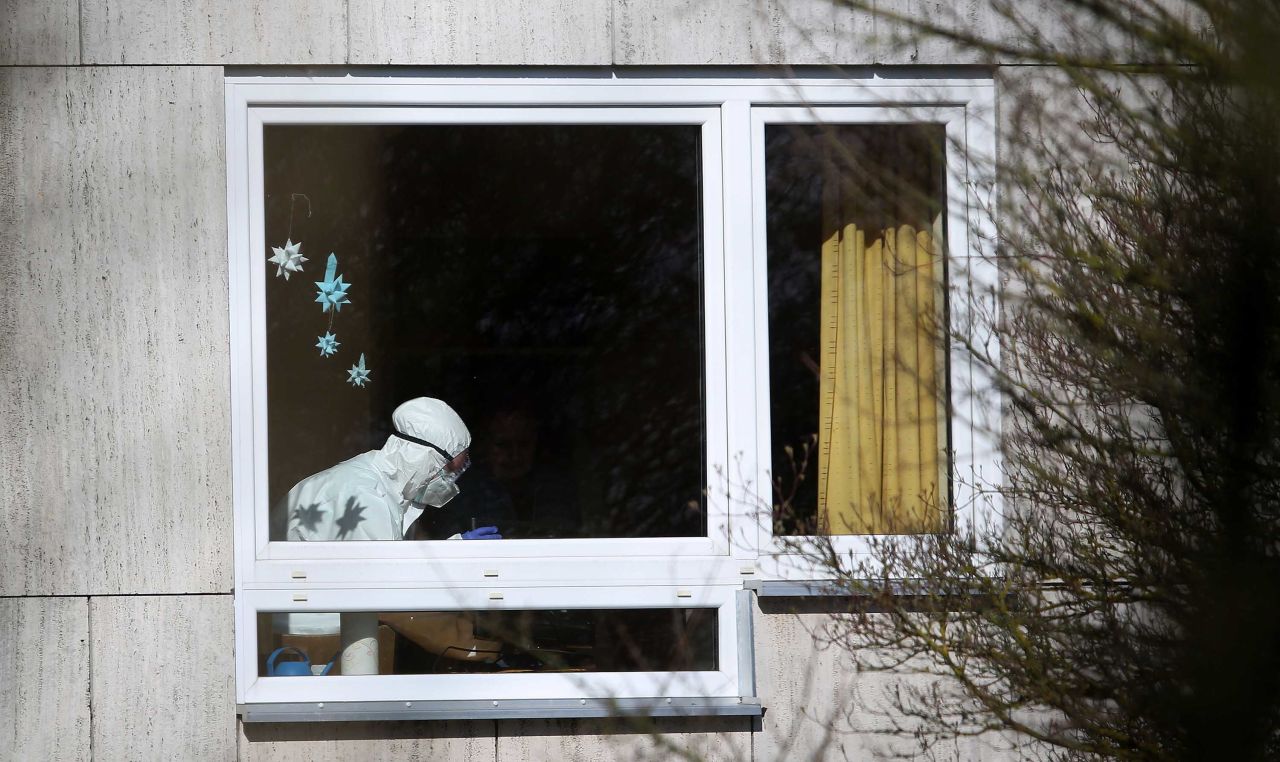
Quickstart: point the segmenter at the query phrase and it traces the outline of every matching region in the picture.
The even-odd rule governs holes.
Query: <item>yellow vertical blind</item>
[[[822,245],[820,401],[818,448],[818,527],[824,534],[896,534],[940,531],[944,524],[943,452],[945,446],[939,376],[944,366],[937,329],[942,303],[941,217],[935,216],[930,230],[903,224],[866,229],[842,220]]]

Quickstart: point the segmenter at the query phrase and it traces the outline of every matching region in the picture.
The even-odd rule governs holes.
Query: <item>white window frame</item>
[[[440,699],[484,701],[609,698],[652,699],[678,684],[694,698],[742,698],[750,662],[742,643],[741,603],[732,605],[745,580],[821,579],[821,571],[786,553],[771,531],[767,272],[763,207],[763,125],[771,120],[900,121],[941,119],[961,150],[948,150],[948,257],[973,266],[952,269],[950,312],[953,323],[968,309],[994,309],[995,272],[987,248],[991,230],[989,188],[975,180],[974,166],[994,156],[994,85],[989,78],[808,80],[763,79],[228,77],[226,83],[229,273],[237,678],[237,703],[248,706]],[[263,221],[262,127],[269,123],[390,123],[695,124],[702,129],[703,252],[708,536],[689,538],[304,543],[269,542],[266,485],[265,235]],[[386,611],[548,608],[671,608],[703,605],[720,610],[717,672],[607,673],[564,675],[415,675],[305,679],[257,676],[257,613],[268,611]],[[998,429],[998,405],[973,402],[951,420],[957,531],[999,520],[999,500],[989,492],[965,489],[998,472],[997,449],[983,436]],[[980,369],[953,346],[950,366],[953,408],[960,390],[979,387]],[[839,537],[838,547],[865,553],[864,538]]]
[[[739,639],[717,637],[717,670],[700,671],[346,676],[302,681],[288,677],[258,677],[256,639],[239,637],[236,644],[252,657],[237,662],[237,683],[247,687],[239,703],[414,701],[434,700],[503,702],[560,699],[631,699],[673,696],[690,697],[736,697],[740,695]],[[718,633],[733,632],[737,616],[735,590],[726,585],[685,588],[662,586],[623,588],[588,586],[552,589],[493,585],[486,589],[378,589],[361,591],[358,610],[381,612],[416,611],[487,611],[533,609],[644,609],[707,608],[716,610]],[[244,592],[246,610],[328,612],[353,608],[348,589],[309,589],[305,591],[256,590]]]
[[[262,127],[273,124],[647,124],[698,125],[702,136],[704,301],[707,339],[704,353],[706,432],[722,432],[706,438],[708,464],[726,462],[724,369],[723,248],[718,237],[721,228],[719,110],[702,107],[632,108],[461,107],[457,106],[336,108],[331,106],[266,106],[249,109],[247,126],[249,251],[267,251],[264,229]],[[423,564],[475,560],[476,546],[443,540],[406,543],[362,541],[312,543],[269,541],[267,510],[257,510],[252,527],[253,564],[255,580],[278,582],[295,578],[300,563],[330,561],[362,561],[371,566],[349,564],[329,566],[329,573],[347,574],[326,581],[357,584],[372,577],[384,581],[409,582],[423,579]],[[714,558],[728,555],[729,502],[712,491],[706,500],[708,536],[684,538],[630,538],[513,540],[489,544],[484,557],[526,566],[521,575],[551,575],[568,585],[583,577],[546,568],[546,559],[587,559],[589,563],[624,556],[657,569],[665,568],[673,557]],[[232,312],[249,325],[236,327],[248,331],[254,360],[251,398],[254,444],[254,506],[267,507],[267,478],[265,284],[271,275],[266,268],[249,266],[246,273],[250,299],[248,311]],[[708,465],[707,484],[716,477]]]
[[[993,93],[984,92],[969,102],[848,106],[755,106],[751,115],[753,218],[753,245],[755,252],[767,252],[765,165],[765,129],[769,125],[856,124],[937,124],[944,129],[948,323],[953,327],[970,324],[970,311],[995,316],[998,273],[991,247],[994,237],[991,216],[993,184],[980,172],[994,166]],[[957,336],[948,340],[948,384],[950,505],[953,531],[973,534],[979,529],[1000,523],[1000,416],[992,397],[993,381],[986,367]],[[842,535],[825,538],[774,537],[771,523],[760,525],[760,563],[764,579],[819,581],[831,577],[831,566],[823,560],[831,550],[839,554],[846,570],[874,558],[874,544],[916,542],[912,535]],[[754,257],[754,273],[757,310],[755,329],[756,382],[761,391],[757,398],[757,456],[759,484],[772,484],[767,255]],[[980,347],[995,367],[999,365],[999,344],[993,335],[970,335],[966,337],[971,347]]]

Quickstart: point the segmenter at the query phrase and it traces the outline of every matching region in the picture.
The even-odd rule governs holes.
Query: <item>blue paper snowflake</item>
[[[324,280],[315,284],[318,289],[318,295],[314,301],[322,305],[322,312],[328,312],[331,307],[335,312],[340,311],[341,305],[351,303],[347,296],[347,291],[351,285],[343,282],[343,278],[336,274],[337,260],[336,255],[332,253],[328,257]]]
[[[371,381],[370,376],[371,371],[365,368],[365,355],[362,353],[359,358],[359,362],[348,371],[349,375],[348,381],[355,386],[362,387],[367,383]]]
[[[318,337],[318,341],[315,346],[319,349],[321,356],[326,357],[332,356],[340,345],[334,334],[327,332],[324,336]]]

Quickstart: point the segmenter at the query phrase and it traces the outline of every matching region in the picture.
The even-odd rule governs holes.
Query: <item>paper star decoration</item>
[[[362,387],[368,382],[370,382],[370,375],[371,371],[365,368],[365,356],[362,352],[359,359],[359,362],[348,371],[349,375],[348,381],[355,386]]]
[[[328,258],[324,281],[314,283],[318,289],[318,295],[314,301],[322,304],[322,312],[328,312],[331,307],[335,312],[340,310],[341,305],[351,303],[346,294],[351,284],[344,283],[341,275],[336,275],[337,259],[335,254],[331,253]]]
[[[324,336],[318,337],[318,341],[315,346],[319,349],[321,356],[326,357],[332,356],[340,345],[334,334],[327,332]]]
[[[308,261],[300,252],[301,243],[294,243],[288,239],[284,247],[271,247],[274,254],[268,261],[277,265],[277,277],[282,275],[287,281],[292,272],[299,272],[303,270],[302,263]]]

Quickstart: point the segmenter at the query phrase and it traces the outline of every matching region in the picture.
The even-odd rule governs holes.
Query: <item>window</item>
[[[360,635],[378,640],[378,650],[343,649],[343,642],[353,640],[350,631],[361,627],[360,614],[327,613],[338,618],[341,630],[336,633],[298,632],[289,620],[296,612],[259,613],[259,676],[279,675],[309,665],[311,674],[341,674],[354,671],[382,675],[409,674],[454,674],[487,675],[506,672],[524,674],[619,672],[715,672],[718,666],[716,610],[708,608],[502,609],[376,612],[366,618],[369,631]]]
[[[348,286],[345,303],[321,313],[313,278],[270,278],[266,284],[268,488],[273,540],[285,539],[285,495],[296,482],[355,454],[380,446],[391,432],[391,413],[402,401],[425,395],[447,400],[473,429],[472,467],[459,498],[422,516],[415,530],[424,539],[442,539],[478,525],[498,525],[505,539],[608,537],[705,537],[705,441],[700,126],[680,111],[668,112],[669,124],[620,123],[615,113],[580,111],[569,124],[512,124],[516,118],[567,119],[564,113],[496,110],[483,114],[436,111],[433,119],[465,119],[473,123],[265,125],[263,136],[266,240],[317,242],[316,273],[331,251]],[[361,387],[349,383],[347,369],[362,355],[372,378]],[[326,335],[339,343],[332,354],[317,350]],[[362,535],[354,505],[349,531]]]
[[[775,525],[786,535],[908,534],[941,531],[949,514],[944,470],[947,448],[943,389],[945,304],[944,211],[945,133],[938,124],[774,124],[765,124],[765,150],[772,470],[782,499],[775,500]]]
[[[998,495],[983,487],[998,476],[999,409],[989,395],[994,386],[964,344],[976,347],[998,361],[998,348],[973,315],[994,315],[997,277],[989,250],[990,180],[979,173],[992,164],[988,91],[964,103],[888,106],[763,106],[752,109],[754,250],[765,254],[756,260],[757,312],[757,384],[767,387],[758,420],[758,457],[772,483],[771,528],[762,531],[760,564],[765,578],[821,581],[823,548],[805,538],[823,535],[842,556],[868,556],[872,537],[898,542],[931,532],[968,531],[981,522],[999,521]]]
[[[289,79],[244,77],[227,80],[236,545],[237,697],[247,720],[389,716],[560,716],[611,711],[756,713],[747,581],[819,578],[783,538],[824,532],[855,553],[868,533],[903,535],[952,530],[995,513],[967,477],[992,460],[975,454],[974,405],[956,396],[973,369],[947,345],[946,332],[986,292],[972,284],[990,274],[970,264],[984,220],[969,170],[991,143],[989,79],[902,85],[884,81],[540,80]],[[473,432],[472,461],[453,502],[374,531],[376,510],[354,503],[332,516],[342,541],[288,542],[290,523],[323,520],[287,498],[298,481],[387,442],[396,405],[421,395],[445,399]],[[799,491],[777,502],[772,486],[806,444],[813,453]],[[500,541],[449,540],[479,525],[499,526]],[[872,350],[857,334],[889,337]]]

